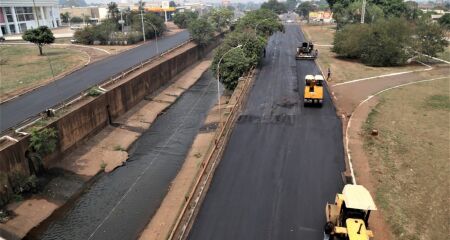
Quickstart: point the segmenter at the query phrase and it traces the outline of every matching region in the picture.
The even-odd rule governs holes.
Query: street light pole
[[[219,60],[218,64],[217,65],[217,88],[218,102],[219,120],[219,126],[221,123],[221,114],[220,107],[221,109],[220,94],[220,64],[222,61],[225,55],[226,55],[233,50],[239,48],[243,47],[242,46],[240,43],[239,45],[230,49],[222,55],[222,56]]]
[[[156,27],[150,22],[149,23],[152,27],[154,30],[155,35],[156,43],[157,54],[159,54],[158,39]]]
[[[144,43],[146,41],[145,32],[144,26],[143,11],[143,6],[141,6],[141,19],[142,29],[143,39]]]
[[[365,20],[366,4],[366,0],[363,0],[362,5],[362,11],[361,18],[361,22],[363,25]]]

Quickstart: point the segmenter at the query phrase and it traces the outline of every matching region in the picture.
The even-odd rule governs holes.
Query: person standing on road
[[[327,76],[327,81],[330,79],[331,75],[331,71],[330,67],[328,67]]]
[[[263,56],[266,57],[266,48],[264,46],[263,51]]]

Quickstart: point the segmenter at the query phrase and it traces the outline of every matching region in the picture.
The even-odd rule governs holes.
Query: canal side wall
[[[109,124],[110,119],[113,120],[125,113],[138,103],[143,100],[145,96],[153,93],[165,84],[169,82],[178,74],[196,62],[217,47],[220,43],[221,36],[219,35],[207,46],[202,47],[192,43],[181,51],[168,57],[163,61],[138,74],[127,80],[113,86],[105,93],[97,97],[86,100],[78,107],[65,114],[48,125],[44,128],[53,128],[57,130],[58,134],[58,144],[56,150],[51,154],[45,157],[43,161],[46,167],[61,159],[66,154],[75,148],[76,146],[97,133]],[[2,186],[0,186],[0,198],[3,198],[11,192],[10,180],[10,175],[20,173],[21,175],[30,176],[30,170],[29,161],[26,154],[29,149],[30,135],[24,137],[17,142],[6,147],[0,150],[0,182],[2,182]],[[4,183],[6,179],[7,184]]]

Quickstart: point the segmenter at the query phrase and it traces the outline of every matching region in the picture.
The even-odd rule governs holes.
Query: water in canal
[[[121,167],[97,180],[73,205],[62,217],[53,220],[38,238],[47,240],[54,239],[84,239],[121,240],[137,238],[159,206],[167,192],[169,185],[183,164],[186,155],[207,114],[217,99],[217,93],[215,81],[210,72],[206,72],[198,82],[187,91],[153,123],[150,129],[141,136],[130,153],[130,157],[125,166]]]

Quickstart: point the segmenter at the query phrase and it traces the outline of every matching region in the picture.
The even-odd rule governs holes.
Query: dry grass
[[[438,57],[444,60],[449,61],[450,61],[450,46],[448,46],[443,53],[438,54]]]
[[[424,66],[417,64],[413,64],[397,67],[373,67],[367,66],[355,60],[350,60],[337,58],[335,54],[331,50],[331,46],[317,46],[319,50],[319,55],[318,62],[323,71],[326,72],[329,67],[332,73],[332,77],[331,81],[335,83],[343,82],[363,78],[377,76],[391,73],[409,71],[413,70],[424,69]],[[331,45],[333,41],[335,26],[333,25],[302,25],[302,28],[307,38],[312,40],[317,45]]]
[[[450,140],[450,78],[414,85],[390,91],[380,96],[380,102],[369,115],[364,127],[364,147],[368,154],[371,171],[376,183],[376,201],[382,209],[396,239],[402,240],[427,239],[447,239],[450,231],[449,219],[450,213],[450,190],[449,186],[450,166],[449,144]],[[380,135],[372,138],[369,133],[373,129],[378,129]]]
[[[4,96],[16,93],[22,89],[26,89],[40,84],[48,80],[52,79],[52,72],[50,66],[50,61],[52,66],[55,76],[68,71],[86,63],[88,58],[85,54],[75,50],[55,47],[44,47],[44,53],[48,56],[38,56],[38,48],[35,46],[30,46],[20,45],[18,46],[0,46],[0,54],[2,62],[0,66],[0,95]]]

